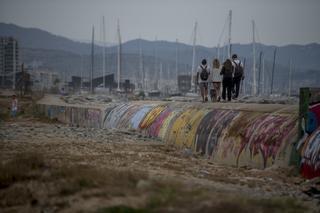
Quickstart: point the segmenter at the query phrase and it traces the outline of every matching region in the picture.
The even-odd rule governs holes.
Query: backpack
[[[235,66],[234,75],[234,77],[239,77],[243,76],[243,67],[241,66],[241,62],[239,61],[238,63],[234,62]]]
[[[201,80],[205,81],[208,80],[209,74],[207,70],[208,69],[201,66],[202,72],[201,70],[200,76]]]

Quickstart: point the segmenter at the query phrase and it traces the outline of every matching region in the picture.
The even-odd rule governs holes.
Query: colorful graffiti
[[[320,127],[310,135],[305,142],[305,143],[302,149],[302,153],[301,168],[301,172],[304,177],[309,178],[319,177],[320,175]]]
[[[237,155],[237,164],[239,163],[240,157],[242,153],[247,148],[249,152],[249,156],[251,159],[260,154],[261,158],[263,162],[263,168],[267,167],[268,160],[271,160],[270,164],[274,164],[274,162],[279,153],[281,146],[289,144],[282,141],[290,142],[294,136],[296,132],[297,117],[288,116],[284,115],[275,115],[261,114],[251,121],[245,128],[241,128],[243,137],[240,143],[240,145],[236,151]],[[285,147],[282,148],[285,149]]]
[[[217,152],[218,144],[218,139],[222,138],[223,132],[231,123],[232,119],[240,113],[235,111],[229,110],[215,110],[208,113],[202,120],[199,125],[197,130],[196,137],[195,145],[196,151],[209,157],[215,158],[213,154]]]
[[[300,170],[302,175],[306,178],[312,178],[320,176],[320,88],[302,88],[300,91],[300,115],[299,119],[300,133],[300,141],[297,147],[301,154]]]
[[[244,111],[228,109],[215,109],[199,104],[172,102],[155,102],[151,103],[143,102],[130,102],[116,105],[112,104],[106,105],[103,110],[94,109],[67,107],[64,108],[61,120],[68,123],[85,125],[89,127],[128,129],[134,129],[142,133],[151,137],[159,137],[165,142],[180,147],[190,149],[215,161],[235,165],[248,165],[260,168],[264,168],[275,163],[279,157],[291,144],[291,138],[294,138],[297,132],[295,128],[297,125],[297,116],[296,112],[290,113],[284,113]],[[50,116],[57,110],[50,109]]]

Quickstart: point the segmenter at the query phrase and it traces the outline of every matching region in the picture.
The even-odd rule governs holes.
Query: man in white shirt
[[[208,101],[208,96],[207,98],[208,92],[208,84],[210,72],[210,69],[207,64],[207,60],[205,59],[203,59],[200,66],[198,67],[197,71],[197,75],[196,82],[199,86],[201,93],[203,103]]]

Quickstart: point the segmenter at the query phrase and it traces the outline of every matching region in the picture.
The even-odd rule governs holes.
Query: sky
[[[101,31],[102,19],[105,15],[106,29],[106,41],[110,43],[116,43],[117,36],[116,31],[116,23],[119,18],[122,41],[126,41],[138,38],[150,40],[162,40],[173,41],[177,39],[182,43],[192,44],[194,23],[198,22],[197,37],[197,44],[209,47],[217,46],[218,43],[222,44],[227,41],[227,33],[228,27],[226,26],[229,10],[232,10],[232,43],[252,43],[252,19],[256,25],[256,41],[264,44],[281,46],[289,44],[306,44],[315,42],[320,43],[320,0],[0,0],[0,22],[10,23],[25,27],[39,28],[54,34],[64,36],[75,40],[90,41],[92,25],[95,26],[97,40],[102,40]]]

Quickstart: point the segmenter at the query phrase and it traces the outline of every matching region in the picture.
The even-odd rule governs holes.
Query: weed
[[[120,206],[116,206],[103,208],[97,210],[97,213],[147,213],[151,211],[144,209],[135,209],[127,206],[121,205]]]

